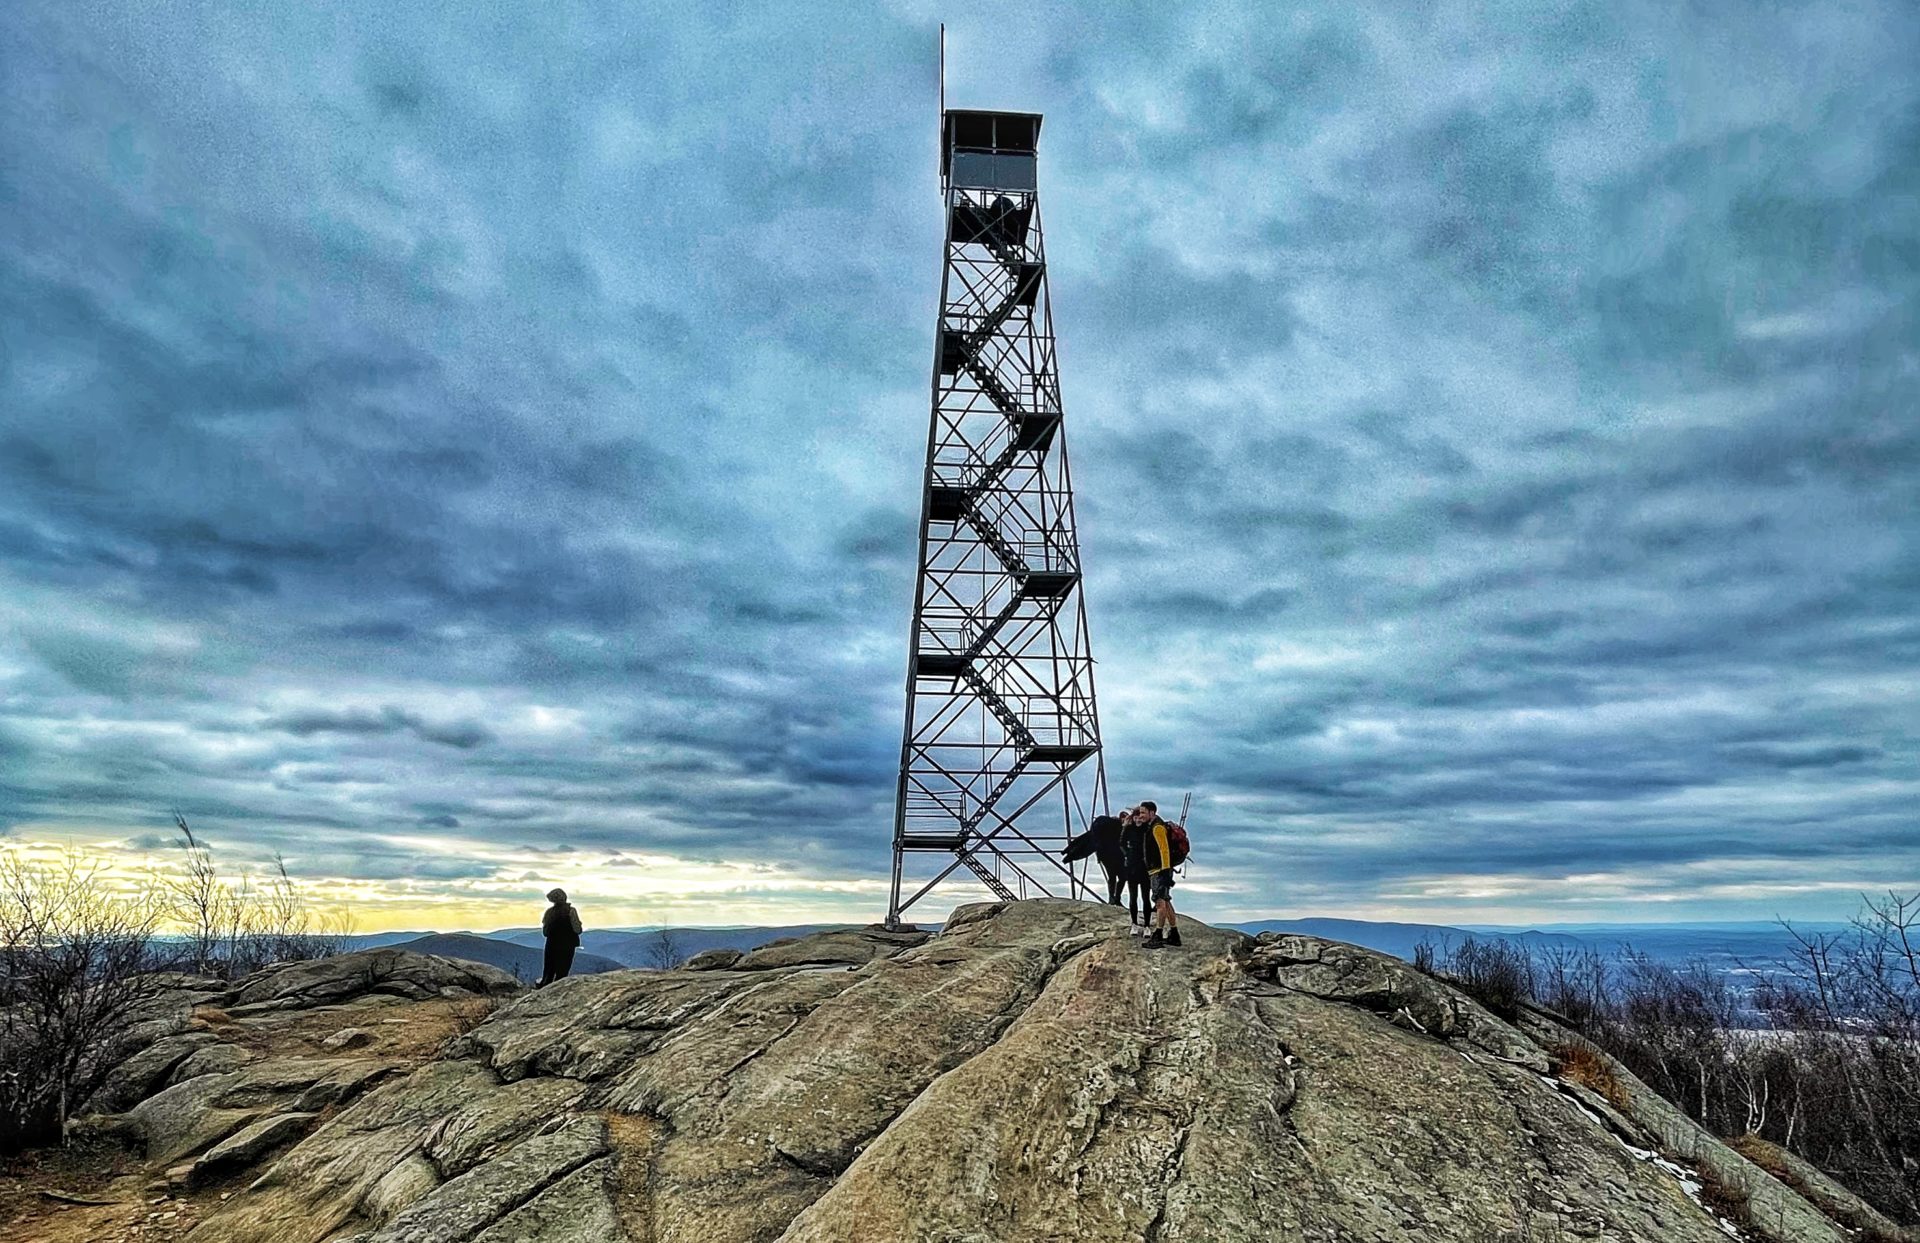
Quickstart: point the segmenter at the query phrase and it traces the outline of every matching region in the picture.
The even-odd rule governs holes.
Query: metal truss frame
[[[1030,171],[999,186],[970,185],[946,174],[956,154],[954,119],[1010,118],[1020,134],[1029,171],[1040,118],[1025,114],[949,113],[943,126],[943,189],[947,227],[901,758],[896,798],[889,925],[961,869],[995,897],[1092,896],[1092,891],[1061,857],[1067,841],[1105,808],[1106,790],[1095,691],[1037,194]],[[911,860],[931,855],[936,861],[931,877],[908,876]]]

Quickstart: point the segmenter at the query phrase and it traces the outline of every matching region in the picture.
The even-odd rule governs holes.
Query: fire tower
[[[1104,808],[1106,793],[1037,195],[1038,114],[943,110],[941,168],[946,238],[906,695],[906,709],[894,828],[889,924],[961,867],[999,898],[1081,895],[1087,888],[1060,858],[1068,839]]]

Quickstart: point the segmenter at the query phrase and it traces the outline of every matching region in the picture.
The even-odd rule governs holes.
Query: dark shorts
[[[1170,869],[1152,874],[1149,878],[1150,886],[1150,897],[1153,902],[1170,901],[1172,889],[1174,885],[1174,872]]]

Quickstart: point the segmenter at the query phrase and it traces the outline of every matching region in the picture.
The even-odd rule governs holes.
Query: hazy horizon
[[[1574,932],[1618,929],[1719,930],[1763,931],[1778,928],[1776,921],[1625,921],[1564,924],[1529,923],[1515,924],[1487,924],[1474,921],[1401,920],[1361,920],[1349,915],[1318,913],[1305,915],[1269,914],[1219,921],[1226,924],[1241,925],[1272,921],[1318,921],[1381,924],[1400,923],[1458,928],[1463,931],[1517,932]],[[765,928],[799,928],[825,925],[863,926],[877,921],[814,920],[772,924],[591,925],[587,931],[606,933],[642,933],[661,930],[720,931]],[[494,927],[402,927],[352,930],[348,936],[376,936],[412,932],[428,935],[468,934],[485,937],[539,932],[538,922]],[[1845,921],[1788,920],[1807,931],[1833,931],[1851,926]],[[944,914],[939,917],[921,917],[911,921],[927,926],[943,922]]]

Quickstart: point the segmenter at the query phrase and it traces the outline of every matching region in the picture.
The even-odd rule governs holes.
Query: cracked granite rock
[[[1112,907],[1037,899],[961,907],[937,935],[847,929],[662,972],[628,971],[573,978],[510,1001],[431,1061],[346,1086],[326,1059],[266,1059],[163,1086],[122,1115],[169,1162],[209,1153],[222,1170],[257,1147],[262,1158],[191,1237],[196,1243],[491,1243],[626,1239],[654,1243],[989,1243],[1000,1240],[1521,1242],[1726,1243],[1730,1227],[1701,1201],[1700,1167],[1755,1207],[1745,1239],[1837,1243],[1852,1235],[1793,1190],[1630,1091],[1620,1111],[1552,1073],[1569,1036],[1537,1013],[1507,1024],[1442,982],[1381,954],[1306,936],[1252,938],[1183,921],[1184,948],[1144,950]],[[116,1081],[117,1100],[200,1054],[205,1043],[174,1039]],[[333,996],[332,985],[276,980],[231,995],[265,1015],[286,998]],[[313,1088],[341,1084],[318,1118]],[[409,980],[415,968],[397,961],[376,975]]]

